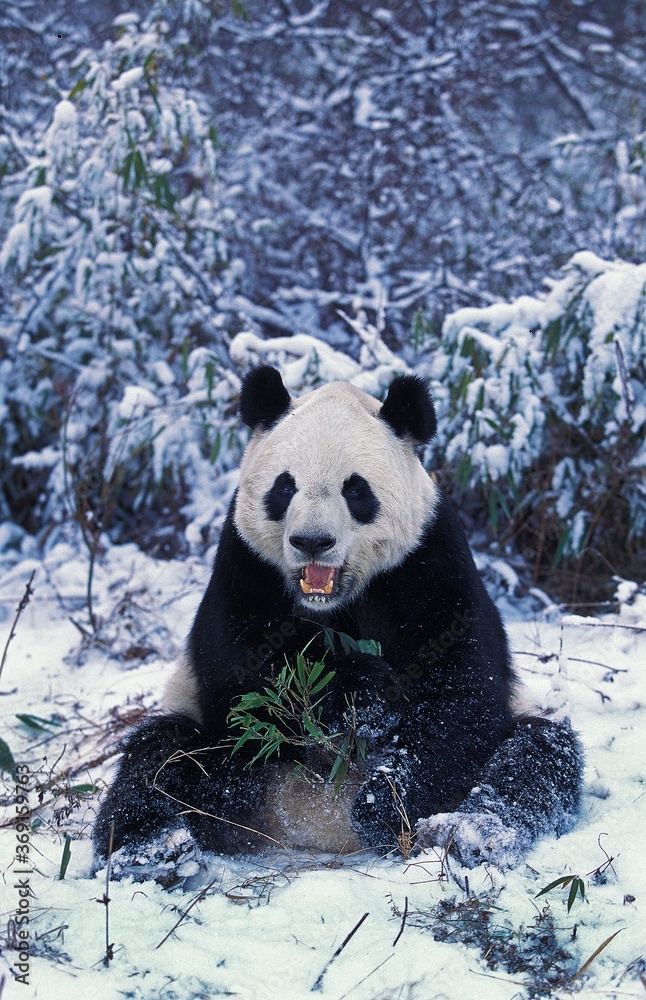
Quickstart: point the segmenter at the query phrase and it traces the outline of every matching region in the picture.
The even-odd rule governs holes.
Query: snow
[[[10,260],[15,259],[19,268],[24,269],[28,260],[30,251],[30,231],[27,223],[22,221],[14,224],[9,231],[4,245],[0,253],[0,269],[6,268]]]
[[[53,446],[47,446],[38,452],[32,451],[26,453],[13,459],[11,464],[18,465],[26,469],[35,470],[49,468],[53,467],[60,459],[61,455],[60,450]]]
[[[45,147],[55,165],[60,166],[71,153],[76,149],[78,141],[78,114],[76,108],[72,102],[66,99],[58,103],[54,111],[52,123],[45,136]]]
[[[250,332],[244,332],[237,335],[231,343],[230,352],[232,358],[241,368],[261,360],[266,363],[280,362],[284,381],[288,388],[293,389],[302,384],[306,372],[308,372],[313,364],[324,382],[338,379],[352,381],[354,376],[361,374],[361,369],[358,363],[334,350],[323,342],[304,334],[288,337],[281,337],[266,339]],[[293,356],[296,360],[287,361]]]
[[[144,74],[144,70],[143,67],[136,67],[122,73],[119,77],[112,82],[112,89],[117,92],[125,90],[134,86],[141,80]]]
[[[604,25],[589,21],[581,21],[578,25],[578,31],[584,34],[592,35],[598,37],[608,39],[612,39],[614,35],[613,31]]]
[[[501,933],[520,935],[543,910],[553,917],[557,941],[571,956],[566,965],[572,975],[614,933],[620,931],[571,987],[610,996],[640,995],[644,966],[643,911],[646,889],[643,843],[646,807],[643,778],[646,701],[646,598],[628,581],[619,582],[620,612],[592,619],[541,608],[530,599],[506,597],[507,625],[528,698],[541,708],[553,702],[556,689],[569,698],[570,714],[586,748],[587,772],[580,821],[565,837],[540,841],[520,867],[504,873],[487,864],[468,871],[430,851],[404,861],[393,854],[382,858],[365,852],[346,858],[281,851],[245,858],[210,857],[207,879],[188,890],[165,890],[153,882],[110,881],[109,936],[115,956],[105,967],[105,871],[92,875],[90,832],[97,803],[96,794],[69,792],[72,786],[104,785],[110,779],[116,744],[125,731],[113,713],[135,716],[158,702],[209,575],[206,561],[157,562],[131,546],[108,548],[94,571],[94,607],[104,623],[98,643],[81,642],[75,622],[86,627],[87,560],[72,539],[38,559],[20,559],[0,576],[0,642],[4,644],[29,575],[35,568],[34,595],[19,621],[0,682],[3,737],[16,759],[42,781],[51,776],[42,805],[29,796],[40,824],[30,832],[30,875],[19,875],[13,858],[17,832],[9,825],[0,830],[4,912],[9,915],[19,905],[18,878],[30,879],[29,985],[19,992],[12,973],[17,956],[5,949],[0,964],[7,978],[8,996],[47,997],[65,996],[158,998],[228,995],[260,1000],[305,998],[346,936],[368,914],[344,949],[326,969],[318,994],[335,1000],[389,997],[480,997],[489,1000],[530,997],[525,971],[488,967],[478,946],[438,939],[449,925],[432,917],[437,905],[495,902],[492,920]],[[582,877],[586,890],[567,913],[567,890],[557,888],[536,900],[536,894],[553,880],[570,874]],[[59,876],[66,833],[71,835],[71,858],[63,880]],[[27,713],[45,720],[43,730],[30,729],[15,717]]]
[[[485,453],[485,459],[490,479],[494,481],[505,476],[508,470],[509,464],[509,458],[508,449],[504,446],[499,444],[488,446]]]
[[[591,544],[590,529],[600,543],[591,498],[602,450],[612,464],[629,423],[636,443],[644,437],[646,396],[639,367],[645,351],[644,303],[646,294],[646,265],[604,260],[591,251],[580,251],[572,256],[563,277],[551,283],[547,297],[520,296],[515,302],[460,308],[444,319],[441,343],[431,362],[439,430],[437,451],[453,463],[468,461],[470,486],[514,483],[520,495],[529,487],[528,471],[548,448],[558,452],[549,497],[559,518],[571,518],[564,554],[578,553],[582,543]],[[584,459],[577,448],[567,444],[573,419],[577,426],[598,425],[597,447],[593,458]],[[644,523],[640,487],[631,488],[631,521],[637,534]],[[564,401],[563,380],[580,387],[579,404]],[[630,460],[635,469],[642,459],[633,453]],[[506,496],[512,507],[517,503],[511,495]]]
[[[379,130],[388,127],[388,122],[375,118],[379,111],[373,100],[373,90],[369,85],[365,84],[356,88],[354,94],[356,103],[354,117],[354,123],[359,127],[369,128],[373,130]]]
[[[153,408],[159,405],[158,401],[154,394],[149,390],[142,386],[127,386],[120,404],[118,410],[120,418],[125,421],[133,420],[143,415],[149,408]]]

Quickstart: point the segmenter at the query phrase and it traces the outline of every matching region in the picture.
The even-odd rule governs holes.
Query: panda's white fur
[[[295,774],[293,764],[277,765],[271,781],[267,782],[266,796],[261,815],[261,831],[284,847],[291,849],[309,849],[342,854],[360,850],[361,846],[351,822],[351,809],[353,801],[361,786],[361,779],[349,771],[336,794],[334,786],[330,781],[311,781]]]
[[[178,660],[174,670],[167,682],[162,697],[162,705],[165,711],[172,714],[184,715],[200,723],[204,721],[200,710],[198,682],[189,658],[184,652]]]
[[[357,596],[375,575],[398,565],[418,545],[425,527],[431,522],[437,497],[437,489],[418,459],[413,441],[400,439],[378,414],[381,403],[349,383],[330,383],[293,401],[291,411],[270,430],[255,430],[243,458],[234,522],[241,536],[256,554],[279,569],[292,586],[303,563],[303,555],[288,541],[293,534],[328,534],[337,540],[333,548],[326,552],[322,564],[342,569],[345,582],[343,599]],[[341,491],[345,480],[356,473],[368,481],[379,502],[379,513],[373,523],[362,524],[353,519]],[[297,489],[285,517],[279,523],[268,520],[263,501],[278,475],[286,470],[295,478]],[[300,591],[294,586],[294,597],[301,597]],[[331,599],[324,610],[335,606]]]

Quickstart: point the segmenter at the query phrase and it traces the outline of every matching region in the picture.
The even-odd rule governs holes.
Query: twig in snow
[[[393,956],[392,952],[381,963],[371,970],[371,971],[339,998],[339,1000],[344,1000],[347,996],[361,985],[371,976],[390,960]]]
[[[568,659],[571,662],[578,662],[601,667],[613,675],[621,673],[628,673],[628,668],[617,668],[603,663],[599,661],[595,661],[584,658],[575,657],[569,656]]]
[[[626,629],[639,632],[646,632],[646,627],[613,622],[602,622],[596,619],[590,619],[575,615],[563,616],[562,624],[567,625],[584,625],[601,628],[602,627]]]
[[[196,896],[185,910],[181,914],[179,918],[173,926],[156,946],[155,950],[158,950],[173,933],[188,915],[191,910],[198,902],[202,900],[218,879],[222,877],[219,872]]]
[[[113,819],[110,828],[106,873],[106,887],[103,897],[97,901],[101,903],[105,906],[105,930],[106,952],[102,963],[107,967],[114,956],[114,944],[109,942],[109,905],[110,899],[108,894],[110,877],[111,859],[113,849],[114,821]]]
[[[403,933],[406,921],[408,910],[408,898],[406,895],[401,925],[398,933],[396,937],[393,942],[393,947],[395,947]]]
[[[370,912],[366,912],[354,926],[326,964],[319,975],[310,992],[321,990],[323,979],[327,971],[334,961],[340,954],[368,916]]]
[[[5,645],[0,666],[0,678],[6,661],[9,645],[15,635],[18,622],[21,615],[28,603],[33,593],[32,585],[35,574],[35,570],[33,570],[27,583],[25,590],[17,608],[9,636]]]
[[[608,833],[600,832],[597,839],[597,842],[600,849],[604,854],[606,859],[603,863],[593,870],[587,873],[586,872],[586,877],[593,876],[601,876],[610,867],[615,875],[617,874],[612,863],[617,857],[609,855],[601,843],[601,836],[608,836]]]

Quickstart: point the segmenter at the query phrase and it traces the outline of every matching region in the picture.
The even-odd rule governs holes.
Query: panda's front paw
[[[201,884],[207,871],[207,866],[203,853],[186,828],[181,827],[171,830],[167,830],[153,840],[134,844],[126,843],[111,855],[110,864],[110,877],[118,880],[129,878],[136,882],[155,881],[165,889],[180,887],[191,890]],[[106,864],[102,858],[101,863]]]
[[[370,739],[380,739],[392,733],[401,722],[401,707],[393,692],[398,692],[396,672],[387,662],[377,656],[365,653],[354,653],[335,658],[331,665],[336,672],[336,686],[333,704],[334,714],[337,720],[351,721],[358,736]]]
[[[387,766],[380,766],[360,788],[353,803],[351,814],[352,825],[362,846],[387,850],[405,847],[411,832],[406,813],[406,791],[398,782],[391,768]]]
[[[421,847],[439,847],[445,850],[465,867],[472,868],[484,862],[491,863],[502,869],[514,868],[522,858],[523,848],[517,831],[512,827],[505,826],[501,818],[493,813],[483,812],[465,813],[456,812],[438,814],[418,821],[416,832],[416,846]]]

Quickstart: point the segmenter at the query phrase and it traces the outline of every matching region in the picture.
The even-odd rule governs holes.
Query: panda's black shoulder
[[[234,493],[222,530],[208,586],[198,609],[188,640],[188,653],[192,664],[202,683],[208,686],[217,677],[219,664],[226,669],[229,665],[227,659],[229,649],[245,642],[249,635],[261,634],[260,623],[268,624],[289,619],[292,615],[291,604],[285,596],[283,582],[277,570],[258,556],[241,537],[234,524],[234,516],[236,497]]]
[[[376,577],[368,587],[361,603],[361,614],[365,629],[374,631],[381,638],[390,658],[400,665],[415,660],[418,649],[430,640],[438,640],[453,628],[459,633],[459,638],[452,637],[449,650],[443,660],[454,671],[468,670],[474,680],[478,673],[495,676],[505,692],[510,693],[514,682],[505,630],[499,613],[480,576],[458,514],[449,499],[438,491],[437,501],[418,544],[400,564]]]
[[[450,592],[456,589],[462,592],[468,591],[474,598],[486,592],[479,573],[459,515],[449,498],[439,488],[432,514],[428,520],[417,548],[411,554],[415,563],[420,561],[431,570],[433,578]]]
[[[500,675],[506,684],[512,684],[514,680],[506,632],[499,612],[485,585],[478,569],[459,514],[449,499],[439,491],[433,517],[428,524],[416,554],[418,560],[422,560],[428,569],[426,577],[429,586],[433,587],[438,599],[443,601],[447,607],[469,608],[471,612],[471,624],[465,636],[466,640],[473,638],[489,650],[492,659],[500,669]]]

